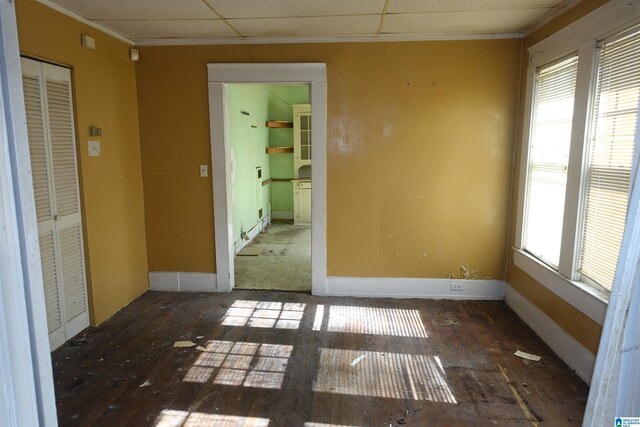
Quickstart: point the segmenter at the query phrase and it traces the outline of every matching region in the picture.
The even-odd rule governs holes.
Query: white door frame
[[[0,239],[3,243],[3,248],[0,252],[0,375],[3,384],[0,388],[0,418],[6,426],[56,426],[57,422],[51,361],[48,338],[36,216],[30,162],[14,0],[0,0],[0,221]]]
[[[226,114],[226,88],[228,84],[241,83],[294,83],[310,84],[311,90],[312,120],[312,180],[312,295],[326,295],[326,140],[327,118],[327,94],[326,63],[280,63],[278,64],[208,64],[208,75],[213,191],[217,291],[231,291],[234,286],[234,255],[232,233],[230,149],[228,116]]]

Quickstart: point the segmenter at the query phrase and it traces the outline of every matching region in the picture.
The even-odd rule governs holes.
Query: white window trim
[[[577,280],[576,269],[578,263],[581,226],[578,220],[584,204],[582,169],[586,163],[585,141],[591,108],[593,87],[595,78],[596,44],[598,40],[624,29],[640,23],[640,0],[614,0],[529,48],[529,65],[527,74],[519,183],[519,196],[517,205],[514,264],[567,302],[602,326],[608,301],[608,294],[603,290]],[[529,147],[536,73],[539,68],[577,52],[579,58],[569,164],[560,261],[557,271],[523,251],[524,214],[529,158]]]
[[[563,299],[587,316],[599,324],[603,324],[607,306],[607,302],[608,296],[602,291],[583,282],[570,280],[564,277],[538,259],[526,252],[518,249],[514,249],[514,261],[517,266],[527,273],[534,279]]]

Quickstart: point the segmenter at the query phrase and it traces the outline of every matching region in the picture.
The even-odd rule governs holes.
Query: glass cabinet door
[[[310,114],[301,114],[300,119],[300,160],[311,160],[311,118]]]

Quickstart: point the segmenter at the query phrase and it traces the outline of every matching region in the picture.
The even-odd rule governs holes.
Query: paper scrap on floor
[[[175,341],[173,347],[183,348],[187,348],[191,347],[196,346],[196,344],[190,341]]]
[[[367,355],[361,355],[357,357],[351,362],[351,366],[354,366],[361,362],[366,356]]]
[[[531,354],[517,350],[514,354],[515,356],[528,360],[532,361],[537,362],[541,360],[541,356]]]

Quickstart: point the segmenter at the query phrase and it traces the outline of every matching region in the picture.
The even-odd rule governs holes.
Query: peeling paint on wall
[[[469,266],[462,264],[460,268],[459,272],[449,274],[448,279],[460,279],[481,280],[486,280],[491,279],[489,275],[483,272],[474,270]]]

